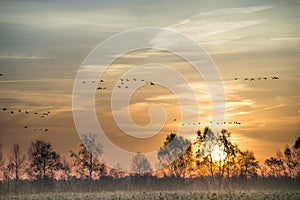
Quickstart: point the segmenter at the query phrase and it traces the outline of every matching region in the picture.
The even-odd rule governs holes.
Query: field
[[[51,199],[58,200],[93,199],[105,200],[108,199],[116,199],[120,200],[131,199],[151,199],[155,200],[168,199],[182,199],[186,200],[207,199],[220,199],[224,200],[228,199],[237,199],[241,200],[246,199],[264,200],[273,199],[277,199],[296,200],[300,199],[300,191],[280,191],[276,190],[262,191],[257,191],[251,190],[249,191],[231,191],[217,192],[183,191],[154,191],[150,192],[144,191],[136,192],[138,191],[126,192],[128,191],[107,192],[85,193],[46,193],[34,194],[12,195],[0,196],[1,199],[10,199],[23,200],[27,199],[32,200],[47,200]]]

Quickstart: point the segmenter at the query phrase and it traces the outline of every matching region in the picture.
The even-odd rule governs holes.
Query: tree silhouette
[[[106,177],[108,174],[108,170],[107,166],[106,166],[104,161],[102,160],[99,164],[99,178],[104,177]]]
[[[93,175],[97,173],[99,171],[100,163],[98,159],[102,154],[103,153],[103,149],[102,145],[98,142],[96,140],[95,136],[91,134],[87,134],[82,137],[82,144],[80,144],[80,148],[78,153],[77,154],[71,151],[70,152],[71,156],[74,160],[74,166],[77,166],[77,172],[80,173],[82,179],[83,178],[87,177],[89,180],[89,191],[92,192],[92,185]]]
[[[300,137],[298,137],[295,142],[294,147],[293,145],[294,149],[300,149]]]
[[[284,164],[282,160],[278,158],[274,157],[272,157],[270,158],[265,160],[265,165],[269,168],[271,173],[270,174],[271,176],[276,177],[280,177],[284,171]]]
[[[120,164],[121,163],[117,163],[114,167],[109,170],[109,176],[113,178],[114,179],[119,179],[124,177],[125,175],[125,174],[122,170],[122,168]]]
[[[214,185],[214,181],[215,173],[217,169],[217,165],[214,161],[212,155],[214,148],[217,144],[217,137],[207,126],[202,133],[199,129],[197,132],[197,136],[195,140],[194,145],[196,146],[197,152],[196,151],[197,163],[198,167],[203,168],[203,167],[208,169],[208,172],[210,176],[210,188]]]
[[[237,161],[239,166],[239,175],[243,177],[250,178],[257,174],[257,170],[259,169],[259,165],[258,162],[255,157],[253,152],[248,150],[244,151],[239,151],[239,153],[237,157]]]
[[[61,164],[60,170],[62,171],[60,178],[64,180],[69,180],[71,175],[71,168],[70,163],[67,162],[65,158],[63,158]]]
[[[3,175],[4,168],[3,170],[4,160],[2,150],[2,144],[0,144],[0,170],[2,173]]]
[[[55,151],[52,148],[51,144],[42,140],[37,140],[33,142],[32,142],[28,152],[29,156],[29,160],[30,160],[28,173],[29,175],[38,179],[42,179],[42,191],[44,187],[44,182],[45,178],[53,178],[56,171],[60,169],[61,165],[60,159],[60,155]]]
[[[9,157],[9,163],[11,166],[14,172],[14,175],[16,182],[19,180],[20,175],[20,171],[24,168],[25,160],[25,155],[22,151],[19,144],[14,144],[11,150]]]
[[[197,150],[196,153],[197,163],[199,168],[203,168],[207,170],[210,177],[210,187],[212,188],[215,183],[215,177],[218,177],[218,181],[219,189],[221,189],[223,185],[223,181],[225,176],[226,171],[228,180],[230,176],[230,171],[233,165],[235,165],[235,159],[237,155],[239,149],[238,149],[237,145],[233,144],[230,140],[231,133],[224,129],[218,134],[214,133],[210,128],[206,127],[202,133],[199,129],[197,132],[197,136],[194,142],[194,144]]]
[[[139,177],[143,176],[147,174],[151,171],[152,171],[152,168],[149,161],[143,153],[137,152],[136,155],[133,156],[131,162],[131,168]]]
[[[184,138],[173,133],[171,133],[171,134],[167,136],[163,147],[160,148],[158,152],[158,158],[160,166],[159,167],[163,168],[163,172],[165,176],[166,175],[177,177],[183,177],[187,172],[188,171],[190,166],[194,159],[193,159],[191,147],[191,142]]]

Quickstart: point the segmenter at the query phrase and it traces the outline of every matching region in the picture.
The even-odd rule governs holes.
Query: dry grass
[[[1,199],[14,199],[19,200],[23,199],[36,200],[47,200],[51,199],[56,200],[68,200],[97,199],[101,200],[110,199],[116,199],[120,200],[131,199],[151,199],[155,200],[168,199],[182,199],[186,200],[207,199],[220,199],[224,200],[229,199],[237,199],[241,200],[246,199],[266,200],[271,199],[279,199],[296,200],[300,199],[300,191],[256,191],[252,190],[250,191],[237,191],[215,192],[210,192],[174,191],[158,191],[146,192],[148,191],[134,192],[121,191],[115,192],[108,192],[86,193],[50,193],[32,194],[12,195],[0,196]]]

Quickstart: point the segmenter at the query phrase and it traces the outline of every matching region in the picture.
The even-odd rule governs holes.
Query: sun
[[[215,145],[212,150],[211,155],[212,159],[217,162],[222,161],[224,161],[226,157],[227,154],[226,153],[224,150],[224,146]]]

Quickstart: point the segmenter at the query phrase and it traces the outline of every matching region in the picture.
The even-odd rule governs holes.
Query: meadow
[[[112,199],[124,200],[131,199],[151,199],[155,200],[168,199],[182,199],[186,200],[207,199],[220,199],[224,200],[228,199],[240,199],[238,200],[251,199],[262,200],[275,199],[298,200],[300,197],[300,191],[293,191],[271,190],[260,191],[256,190],[242,191],[235,190],[235,191],[212,192],[202,191],[128,191],[106,192],[84,193],[49,193],[31,194],[13,195],[9,195],[1,196],[1,199],[22,200],[28,199],[31,200],[42,200],[47,199],[60,200],[64,200],[89,199],[97,199],[101,200]]]

